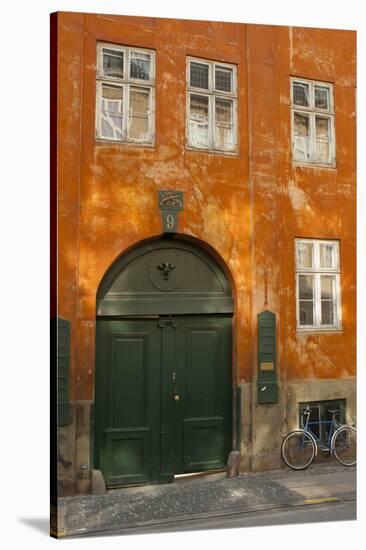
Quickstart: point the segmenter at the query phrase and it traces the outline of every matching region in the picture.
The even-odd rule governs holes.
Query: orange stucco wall
[[[160,235],[162,230],[156,195],[159,189],[173,188],[185,191],[185,210],[179,214],[179,233],[202,242],[215,249],[233,282],[236,303],[234,353],[238,381],[251,382],[256,362],[256,314],[264,308],[265,286],[268,291],[268,308],[278,314],[279,373],[282,379],[347,378],[355,375],[355,36],[354,32],[209,22],[59,13],[58,22],[58,315],[72,320],[72,400],[93,399],[96,293],[100,280],[115,258],[139,242]],[[151,147],[97,142],[95,135],[96,47],[98,40],[156,50],[156,85],[155,144]],[[233,156],[192,151],[185,149],[186,91],[186,55],[238,64],[238,154]],[[294,237],[340,239],[343,328],[339,333],[296,333]],[[291,162],[290,93],[289,79],[292,75],[334,83],[337,168],[294,167]]]

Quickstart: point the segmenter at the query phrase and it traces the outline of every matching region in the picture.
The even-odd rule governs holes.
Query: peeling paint
[[[290,180],[288,186],[288,192],[290,201],[292,206],[294,210],[300,210],[305,208],[311,211],[311,209],[308,203],[307,197],[305,192],[300,188],[296,184],[293,180]]]

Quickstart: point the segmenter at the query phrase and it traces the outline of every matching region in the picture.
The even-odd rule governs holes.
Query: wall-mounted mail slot
[[[275,367],[273,362],[264,362],[260,364],[260,369],[266,371],[273,371]]]
[[[272,404],[278,402],[278,389],[276,363],[276,314],[270,311],[264,311],[258,314],[258,370],[257,393],[258,404]]]

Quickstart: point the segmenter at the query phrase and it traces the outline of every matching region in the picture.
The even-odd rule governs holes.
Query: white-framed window
[[[152,144],[154,136],[155,51],[106,43],[97,43],[97,94],[96,117],[96,133],[97,139],[119,142],[130,142]]]
[[[216,152],[233,153],[237,152],[237,69],[235,65],[188,57],[187,62],[187,146],[190,148],[207,150]]]
[[[293,162],[335,167],[335,136],[334,113],[333,84],[296,78],[291,78],[291,112],[292,134],[292,154]]]
[[[325,330],[341,328],[341,305],[340,274],[339,241],[306,239],[295,239],[296,267],[296,296],[297,330]]]

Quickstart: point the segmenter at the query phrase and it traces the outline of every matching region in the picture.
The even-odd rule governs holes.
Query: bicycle
[[[333,454],[339,463],[345,466],[352,466],[356,464],[356,427],[343,424],[338,424],[336,420],[336,416],[341,410],[328,410],[332,415],[332,420],[313,422],[309,421],[311,412],[311,408],[307,406],[303,413],[302,422],[303,427],[290,432],[285,438],[281,447],[281,454],[284,461],[289,467],[295,470],[302,470],[307,468],[313,461],[319,449],[324,453],[329,452],[331,456]],[[321,439],[321,430],[322,426],[330,426],[328,436],[325,442]],[[312,431],[311,426],[319,426],[319,437]]]

